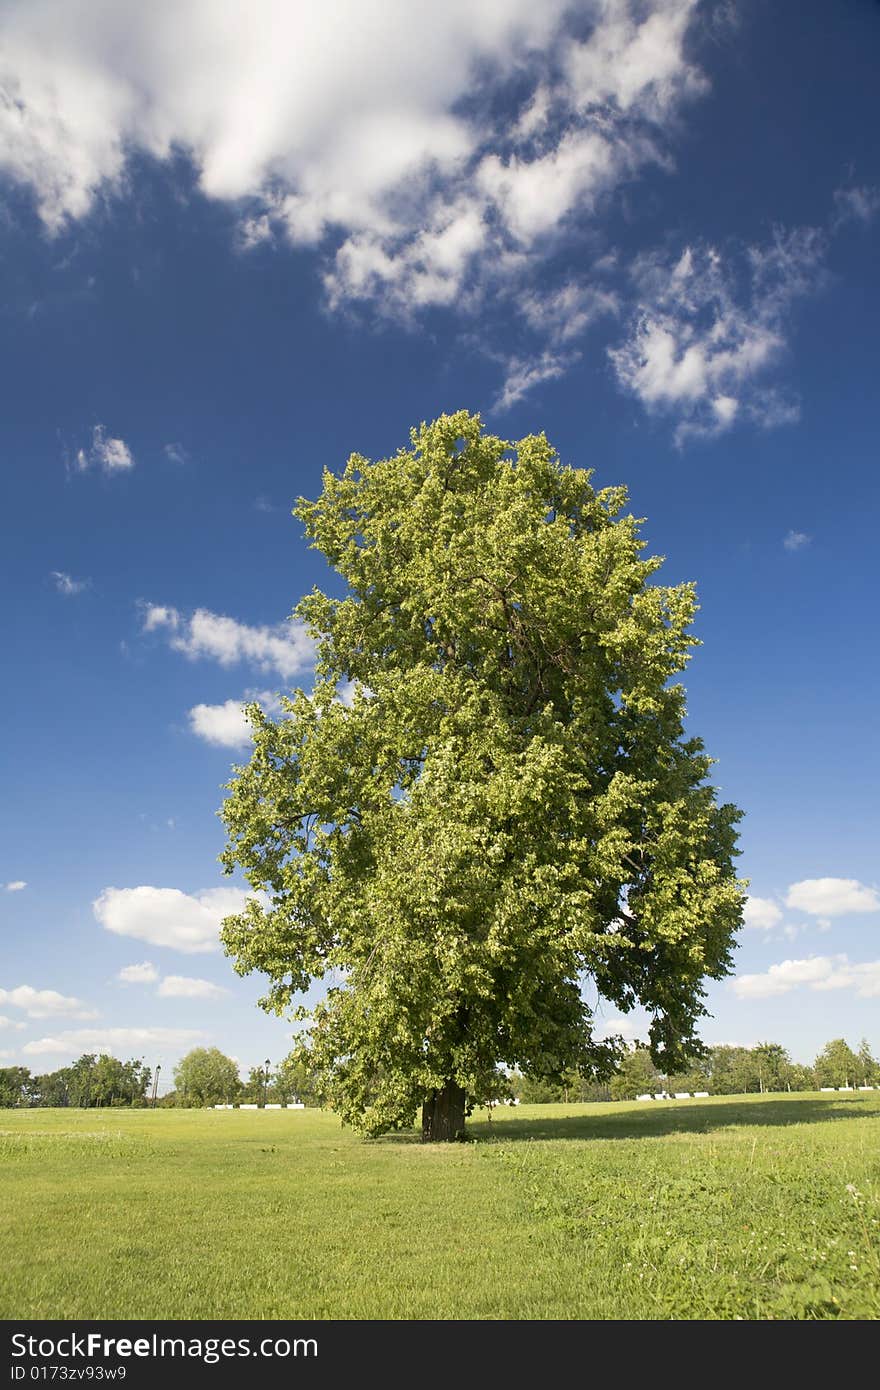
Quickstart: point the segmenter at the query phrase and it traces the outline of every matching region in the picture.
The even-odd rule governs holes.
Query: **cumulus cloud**
[[[211,982],[200,978],[169,975],[162,979],[157,992],[160,997],[197,999],[215,999],[223,997],[229,993],[227,989]]]
[[[686,52],[698,0],[485,0],[414,6],[406,0],[336,0],[328,6],[292,6],[284,0],[212,5],[206,0],[145,7],[135,0],[84,0],[74,7],[55,0],[7,0],[0,29],[0,167],[30,189],[50,233],[89,212],[100,195],[125,192],[132,179],[131,156],[142,152],[159,161],[188,154],[202,193],[239,209],[239,244],[245,251],[274,238],[334,250],[325,282],[331,303],[370,298],[397,312],[444,304],[474,289],[473,281],[515,273],[521,258],[541,257],[558,230],[590,220],[602,197],[647,164],[667,164],[668,133],[684,104],[705,92],[708,84]]]
[[[0,1029],[23,1030],[26,1026],[25,1024],[14,1020],[5,1015],[0,1015]]]
[[[251,726],[244,713],[244,704],[257,703],[267,714],[276,715],[282,710],[279,697],[271,691],[248,691],[241,700],[230,699],[218,705],[199,704],[190,709],[188,716],[192,732],[212,745],[233,748],[241,748],[250,745],[252,736]]]
[[[109,475],[127,471],[134,467],[135,460],[127,444],[122,439],[108,436],[103,424],[96,424],[93,429],[91,445],[87,448],[79,448],[74,456],[73,471],[84,472],[97,468]]]
[[[826,878],[806,879],[790,885],[785,901],[788,907],[800,910],[816,917],[829,919],[834,917],[880,911],[880,895],[876,889],[867,886],[854,879]]]
[[[198,609],[189,618],[169,606],[145,604],[143,614],[143,632],[164,631],[170,646],[193,660],[200,658],[213,659],[226,666],[245,662],[263,671],[275,671],[285,678],[291,678],[314,662],[314,645],[303,623],[294,620],[274,626],[251,626],[224,615],[218,615],[206,609]]]
[[[16,892],[23,891],[27,886],[27,882],[23,880],[15,880],[7,882],[3,886],[6,892]]]
[[[734,992],[741,998],[758,999],[776,997],[800,988],[808,988],[814,991],[849,989],[862,998],[880,997],[880,961],[851,964],[846,953],[835,956],[788,960],[772,965],[766,973],[741,975],[731,982]]]
[[[749,895],[746,900],[743,913],[744,925],[747,929],[770,931],[782,921],[782,911],[772,899]]]
[[[0,1004],[11,1004],[21,1009],[30,1017],[38,1019],[62,1015],[86,1019],[96,1017],[96,1012],[87,1008],[79,998],[64,995],[51,989],[36,989],[28,985],[21,985],[12,989],[0,989]]]
[[[688,246],[673,262],[655,253],[638,257],[632,270],[638,301],[625,341],[608,350],[619,384],[640,400],[647,410],[676,418],[675,442],[718,436],[742,418],[767,428],[797,420],[798,408],[765,385],[766,372],[777,363],[785,351],[788,314],[793,302],[815,288],[821,280],[827,238],[816,228],[805,228],[776,233],[769,245],[749,247],[744,257],[726,256],[713,246]]]
[[[211,705],[202,703],[193,707],[188,714],[191,729],[196,735],[212,745],[231,748],[247,747],[251,740],[251,726],[244,713],[244,704],[240,701],[230,699],[221,704]]]
[[[72,597],[85,591],[90,585],[90,579],[77,580],[65,572],[51,571],[50,576],[58,592],[67,597]]]
[[[812,539],[811,535],[793,530],[789,530],[783,541],[784,548],[789,551],[796,551],[809,545]]]
[[[51,1055],[76,1057],[84,1053],[105,1053],[125,1058],[149,1050],[182,1051],[205,1039],[206,1035],[200,1030],[157,1027],[115,1027],[103,1029],[88,1029],[68,1030],[27,1043],[21,1049],[23,1054],[31,1056]]]
[[[98,922],[111,933],[188,953],[202,953],[219,949],[219,930],[223,917],[241,912],[250,894],[233,887],[218,887],[189,896],[177,889],[140,886],[128,889],[106,888],[93,903],[93,912]]]
[[[159,979],[159,973],[156,967],[150,962],[142,962],[123,967],[118,973],[117,978],[124,983],[152,983]]]

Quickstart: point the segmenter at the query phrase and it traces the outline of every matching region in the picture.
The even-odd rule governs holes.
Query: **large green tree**
[[[182,1058],[174,1069],[174,1078],[178,1096],[183,1104],[202,1105],[233,1100],[242,1089],[237,1064],[217,1048],[194,1048]]]
[[[590,471],[563,465],[543,434],[511,444],[483,432],[479,417],[460,411],[411,432],[411,447],[376,463],[354,454],[340,477],[325,471],[320,498],[300,501],[294,512],[346,587],[340,598],[314,590],[296,608],[318,642],[314,691],[295,691],[276,720],[251,705],[254,755],[235,775],[222,812],[230,837],[222,862],[268,895],[223,924],[223,941],[240,974],[259,969],[271,982],[262,1006],[280,1015],[317,978],[331,983],[311,1014],[311,1052],[329,1101],[345,1120],[372,1134],[411,1125],[420,1105],[425,1139],[459,1135],[469,1108],[491,1093],[499,1061],[557,1082],[571,1066],[588,1075],[609,1067],[616,1047],[597,1040],[583,982],[626,1012],[640,1001],[651,1014],[651,1052],[665,1070],[680,1063],[694,1040],[705,978],[727,974],[744,895],[732,869],[737,809],[716,803],[703,744],[684,734],[685,692],[675,680],[693,648],[694,587],[652,582],[662,560],[642,557],[643,543],[622,486],[594,490]]]

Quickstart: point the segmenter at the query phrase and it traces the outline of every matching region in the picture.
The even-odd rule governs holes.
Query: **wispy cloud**
[[[67,573],[59,571],[51,571],[50,576],[57,591],[67,598],[80,594],[89,588],[91,583],[90,579],[75,579]]]
[[[541,383],[559,378],[567,371],[575,358],[570,354],[562,355],[548,350],[533,358],[511,358],[507,364],[505,381],[493,407],[501,411],[508,409]]]
[[[159,973],[156,967],[150,962],[142,962],[123,967],[118,973],[117,978],[124,983],[146,984],[156,982],[159,978]]]
[[[196,1029],[155,1027],[148,1026],[68,1030],[27,1043],[20,1050],[27,1056],[44,1056],[75,1057],[86,1052],[128,1056],[156,1050],[176,1052],[184,1050],[205,1039],[205,1032]]]
[[[143,608],[143,632],[164,632],[171,647],[193,660],[200,658],[213,659],[225,667],[244,662],[262,671],[275,671],[284,678],[290,678],[311,666],[314,660],[314,645],[303,623],[292,621],[274,626],[249,626],[230,617],[199,608],[188,618],[169,606],[146,604]]]
[[[827,237],[817,228],[802,228],[789,233],[778,231],[769,245],[749,247],[743,256],[725,255],[712,245],[689,246],[672,262],[654,253],[639,257],[632,268],[638,299],[627,339],[608,351],[620,385],[640,400],[647,410],[674,418],[676,442],[718,436],[742,418],[765,428],[791,422],[799,417],[797,406],[766,387],[765,376],[786,350],[786,326],[790,305],[820,284]]]
[[[24,890],[27,886],[27,882],[23,880],[12,880],[3,885],[6,892],[19,892]]]
[[[168,443],[163,446],[163,453],[166,459],[170,462],[179,465],[186,465],[190,460],[190,456],[188,452],[181,443],[177,442]]]
[[[169,998],[202,999],[219,999],[229,994],[229,990],[224,987],[200,978],[169,975],[162,979],[157,992],[160,997]]]
[[[805,548],[811,543],[812,537],[805,533],[791,529],[786,535],[783,541],[784,548],[789,551],[796,551]]]
[[[865,225],[869,224],[880,211],[880,188],[868,185],[863,185],[837,189],[834,194],[835,212],[835,226],[839,227],[848,222],[857,222]]]

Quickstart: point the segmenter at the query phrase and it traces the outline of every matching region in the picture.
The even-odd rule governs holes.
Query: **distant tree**
[[[55,1108],[71,1106],[71,1068],[63,1068],[54,1072],[39,1075],[34,1078],[34,1091],[36,1102],[40,1107]]]
[[[863,1038],[860,1043],[857,1055],[859,1064],[859,1084],[872,1085],[880,1083],[880,1063],[873,1055],[868,1040]]]
[[[709,1048],[704,1063],[710,1082],[709,1090],[716,1095],[739,1094],[761,1091],[761,1076],[759,1063],[751,1049],[735,1046],[718,1045]]]
[[[174,1070],[175,1086],[179,1103],[186,1105],[204,1105],[233,1100],[238,1096],[241,1086],[238,1069],[234,1061],[216,1048],[195,1048],[183,1057]]]
[[[763,1041],[750,1050],[758,1073],[758,1089],[767,1092],[780,1092],[786,1090],[790,1077],[792,1063],[789,1054],[781,1044]]]
[[[92,1084],[92,1078],[98,1060],[96,1054],[84,1054],[64,1070],[70,1105],[79,1108],[90,1108],[96,1104]]]
[[[787,1087],[794,1092],[803,1092],[815,1090],[817,1085],[813,1068],[800,1064],[792,1063],[788,1072],[787,1081]]]
[[[307,1047],[296,1047],[280,1064],[274,1076],[274,1091],[279,1101],[284,1104],[297,1101],[309,1107],[320,1107],[323,1102],[319,1076]]]
[[[657,1092],[665,1088],[649,1049],[637,1044],[620,1059],[617,1072],[611,1079],[610,1084],[611,1097],[615,1100],[633,1100],[640,1094]]]
[[[838,1087],[858,1084],[862,1071],[862,1065],[858,1055],[852,1051],[844,1039],[840,1038],[829,1042],[818,1055],[814,1064],[817,1085]]]
[[[91,1072],[91,1104],[96,1106],[131,1105],[143,1102],[151,1077],[151,1071],[140,1061],[122,1061],[108,1054],[100,1054]]]
[[[523,1104],[538,1104],[561,1103],[564,1098],[564,1089],[562,1083],[524,1074],[520,1076],[517,1085],[517,1096]]]
[[[29,1069],[25,1067],[15,1066],[6,1068],[0,1068],[0,1108],[10,1108],[23,1106],[29,1104],[31,1096],[32,1079]]]
[[[511,443],[484,433],[479,417],[461,411],[411,432],[412,447],[376,463],[353,455],[341,477],[325,472],[318,501],[300,500],[295,512],[348,589],[343,598],[312,592],[296,609],[318,641],[317,679],[312,692],[295,691],[276,721],[251,704],[254,750],[249,765],[238,769],[222,813],[230,836],[222,862],[266,894],[223,924],[222,939],[240,974],[262,971],[270,982],[262,1007],[283,1014],[312,980],[341,975],[311,1012],[311,1044],[329,1099],[343,1120],[371,1134],[411,1125],[421,1106],[423,1138],[444,1141],[460,1135],[468,1109],[490,1093],[500,1060],[556,1084],[573,1068],[585,1076],[605,1074],[618,1048],[597,1037],[580,983],[587,974],[604,997],[628,1012],[639,1001],[651,1012],[650,1041],[656,1063],[680,1066],[694,1044],[706,979],[727,975],[745,894],[734,873],[737,808],[717,803],[702,742],[685,734],[685,691],[677,680],[696,642],[689,631],[696,605],[693,586],[654,583],[661,559],[647,557],[623,487],[593,489],[590,471],[563,465],[543,434]]]
[[[122,1061],[108,1054],[85,1054],[70,1066],[33,1078],[34,1101],[42,1107],[82,1107],[143,1105],[151,1076],[149,1068],[140,1060]]]
[[[693,1093],[699,1091],[710,1091],[711,1087],[707,1071],[697,1064],[685,1071],[672,1073],[668,1077],[667,1089],[671,1092],[684,1092]]]

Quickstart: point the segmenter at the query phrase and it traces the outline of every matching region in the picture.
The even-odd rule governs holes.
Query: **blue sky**
[[[221,784],[246,753],[238,702],[310,681],[307,643],[285,620],[303,591],[332,582],[289,510],[354,450],[379,458],[407,443],[410,425],[466,406],[507,439],[544,429],[566,462],[594,468],[599,485],[626,482],[665,581],[697,581],[701,647],[687,674],[690,726],[706,740],[724,796],[744,808],[741,867],[753,894],[732,980],[710,987],[706,1041],[779,1040],[804,1061],[833,1035],[880,1044],[876,564],[880,175],[876,84],[880,7],[868,0],[769,6],[750,0],[449,1],[442,7],[392,0],[341,0],[301,12],[282,2],[140,6],[132,0],[8,0],[0,17],[0,234],[5,681],[0,1057],[42,1071],[100,1047],[170,1068],[191,1044],[217,1044],[247,1067],[287,1052],[290,1026],[258,1011],[259,980],[238,980],[216,943],[216,924],[242,893],[219,873]]]

